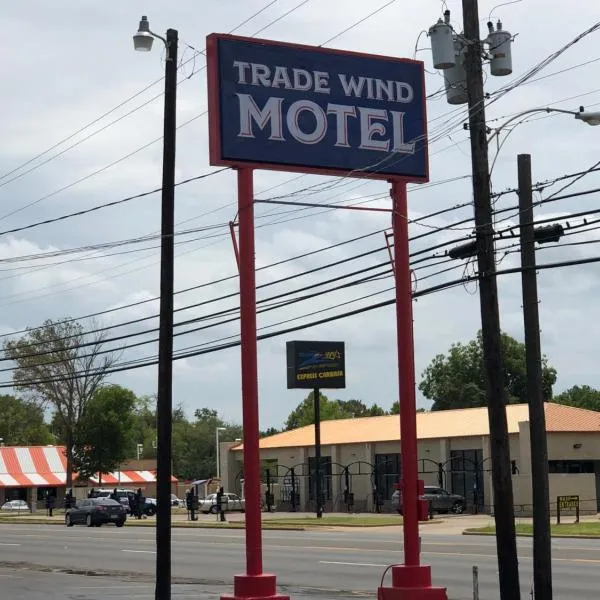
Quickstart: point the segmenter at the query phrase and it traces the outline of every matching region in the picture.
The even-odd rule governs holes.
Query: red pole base
[[[234,575],[234,591],[233,595],[222,595],[220,600],[246,600],[250,598],[253,600],[290,600],[289,596],[278,594],[276,588],[276,576],[271,574],[251,575]]]
[[[431,567],[423,565],[416,566],[396,565],[392,567],[392,587],[378,587],[378,600],[447,600],[446,588],[431,586]]]

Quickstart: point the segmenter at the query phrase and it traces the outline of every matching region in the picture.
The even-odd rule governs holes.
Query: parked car
[[[77,500],[75,506],[67,510],[65,516],[65,522],[66,526],[70,527],[76,524],[84,524],[90,527],[94,526],[98,527],[106,523],[113,523],[118,527],[122,527],[126,520],[126,512],[124,507],[121,503],[105,497],[92,498]]]
[[[199,500],[199,509],[202,513],[206,514],[210,513],[215,515],[218,511],[217,502],[217,494],[213,493]],[[232,512],[236,511],[245,512],[245,500],[240,498],[238,495],[231,493],[224,493],[224,495],[227,500],[227,505],[226,512]]]
[[[185,503],[182,499],[178,498],[175,494],[171,494],[171,506],[176,507],[184,507]]]
[[[117,488],[117,497],[125,509],[127,514],[131,513],[129,499],[135,495],[135,491],[130,489],[123,489]],[[142,513],[147,516],[154,516],[156,513],[156,500],[152,498],[144,498],[145,502]],[[103,489],[95,490],[95,497],[101,497],[110,498],[114,492],[114,488],[112,489]]]
[[[31,510],[29,506],[24,500],[12,500],[5,503],[1,506],[0,510],[7,511],[18,511],[23,512]]]
[[[425,486],[424,493],[421,498],[429,501],[431,511],[441,513],[446,513],[451,512],[455,514],[462,514],[466,509],[466,501],[463,495],[453,494],[442,488],[437,486]],[[391,501],[393,509],[402,515],[402,508],[400,500],[400,494],[397,489],[392,495]]]
[[[130,511],[129,498],[129,494],[134,493],[130,490],[117,488],[117,496],[119,501],[125,509],[128,514]],[[102,489],[94,490],[94,498],[110,498],[114,492],[114,488],[112,489]]]

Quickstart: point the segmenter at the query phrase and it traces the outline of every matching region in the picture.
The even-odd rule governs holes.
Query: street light
[[[220,480],[220,456],[219,439],[219,435],[220,431],[224,431],[227,429],[224,427],[216,427],[216,478]]]
[[[559,113],[573,115],[576,119],[593,126],[600,125],[600,112],[585,112],[584,108],[582,105],[578,111],[574,111],[547,107],[542,107],[530,109],[521,112],[507,120],[499,127],[495,129],[493,134],[489,138],[488,143],[498,136],[503,129],[512,122],[523,116],[540,112],[553,113]]]
[[[161,209],[161,248],[158,368],[157,422],[157,477],[156,546],[156,575],[155,600],[171,600],[171,516],[170,511],[172,440],[172,377],[173,343],[174,230],[175,153],[176,145],[176,100],[178,33],[173,29],[168,29],[165,38],[151,31],[147,17],[143,16],[133,40],[135,50],[147,52],[151,50],[154,38],[160,39],[166,47],[163,152],[162,196]]]
[[[542,107],[525,110],[515,115],[507,120],[497,128],[495,128],[493,133],[488,140],[488,144],[492,142],[495,138],[498,138],[503,129],[511,123],[524,116],[540,112],[553,113],[558,113],[572,115],[577,119],[592,126],[600,125],[600,112],[585,112],[584,107],[580,106],[579,111],[574,111],[562,109],[558,109],[549,107]],[[505,143],[513,128],[501,143],[497,143],[498,147],[490,168],[490,177],[495,165],[498,158],[501,147]]]

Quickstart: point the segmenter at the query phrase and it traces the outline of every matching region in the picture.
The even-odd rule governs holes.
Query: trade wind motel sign
[[[397,177],[416,182],[428,181],[427,137],[423,63],[419,61],[342,51],[227,35],[212,34],[207,37],[210,157],[210,164],[385,179]]]

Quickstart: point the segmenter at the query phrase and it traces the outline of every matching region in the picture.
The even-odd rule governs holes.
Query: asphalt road
[[[386,566],[402,561],[401,528],[384,528],[376,530],[328,531],[263,531],[265,572],[275,573],[280,587],[292,596],[309,594],[313,597],[326,599],[340,596],[340,591],[355,592],[361,596],[374,594]],[[106,574],[116,582],[135,580],[146,586],[135,594],[136,598],[151,600],[153,592],[149,586],[154,570],[154,530],[150,528],[98,528],[22,525],[0,525],[0,567],[5,568],[15,563],[80,571],[94,571]],[[480,600],[498,600],[495,538],[436,534],[428,532],[422,539],[422,561],[431,565],[435,583],[446,586],[450,600],[472,600],[472,566],[478,565],[480,577]],[[173,577],[182,584],[202,584],[230,592],[234,573],[244,572],[244,532],[235,530],[173,529]],[[597,596],[600,543],[595,540],[555,539],[553,545],[554,599],[587,600]],[[530,598],[531,574],[531,540],[519,538],[523,600]]]

